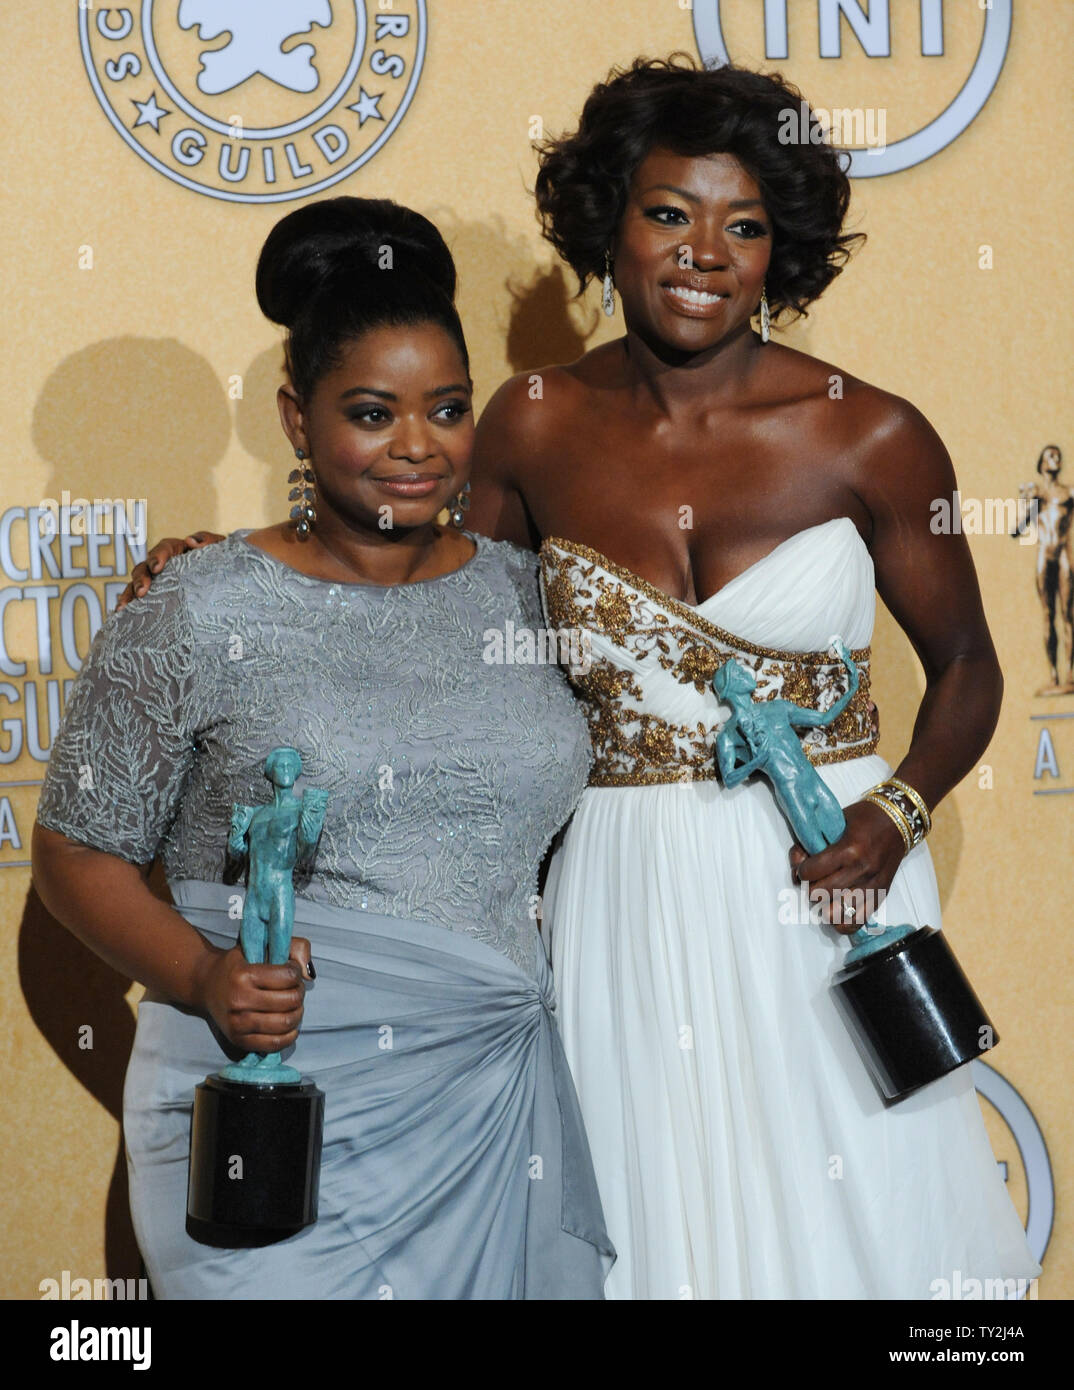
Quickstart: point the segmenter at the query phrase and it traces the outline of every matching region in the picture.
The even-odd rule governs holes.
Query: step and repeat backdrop
[[[275,416],[282,340],[256,309],[252,271],[269,226],[304,200],[343,193],[394,198],[432,217],[455,252],[479,406],[510,373],[574,357],[623,328],[601,314],[596,290],[576,302],[573,279],[539,235],[532,208],[533,139],[572,128],[588,92],[614,65],[678,50],[784,73],[808,96],[835,141],[853,150],[850,226],[869,239],[814,310],[781,339],[914,402],[938,429],[954,460],[961,489],[937,513],[969,536],[1006,682],[1002,720],[979,766],[938,809],[931,838],[948,933],[1003,1037],[998,1051],[973,1066],[994,1149],[1045,1270],[1034,1295],[1058,1299],[1074,1293],[1065,1198],[1074,1195],[1066,1015],[1072,954],[1069,926],[1074,815],[1074,689],[1070,684],[1072,526],[1070,260],[1064,244],[1074,211],[1062,101],[1074,55],[1074,6],[1049,0],[349,0],[55,1],[6,13],[4,263],[8,386],[0,513],[0,860],[6,1077],[0,1143],[6,1191],[0,1295],[25,1298],[102,1295],[104,1279],[138,1279],[118,1116],[140,988],[106,968],[47,916],[30,891],[29,844],[40,784],[71,682],[148,538],[266,524],[283,517],[291,457]],[[881,608],[872,662],[883,753],[894,765],[904,753],[925,683],[909,642]]]

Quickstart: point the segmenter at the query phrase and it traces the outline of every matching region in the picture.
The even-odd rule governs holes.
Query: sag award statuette
[[[884,1099],[897,1100],[994,1047],[998,1037],[941,931],[907,924],[883,926],[868,919],[849,939],[851,947],[829,985],[857,1048]],[[849,689],[823,713],[782,699],[754,700],[755,680],[752,673],[731,658],[717,670],[712,683],[717,697],[733,711],[715,739],[716,756],[725,785],[733,788],[756,770],[767,776],[798,843],[812,856],[840,839],[846,827],[842,808],[803,750],[794,728],[830,724],[846,707],[858,687],[858,670],[842,640],[834,636],[829,643],[848,671]]]
[[[197,1085],[193,1110],[187,1210],[187,1233],[203,1244],[236,1248],[264,1245],[292,1235],[316,1220],[324,1106],[324,1093],[274,1053],[251,1053]],[[291,790],[303,766],[298,751],[287,747],[274,749],[265,760],[264,773],[275,789],[272,803],[255,807],[234,805],[228,842],[229,867],[247,866],[247,884],[240,933],[241,948],[248,962],[278,964],[288,961],[294,918],[293,874],[311,869],[325,816],[327,793],[308,787],[300,798]]]

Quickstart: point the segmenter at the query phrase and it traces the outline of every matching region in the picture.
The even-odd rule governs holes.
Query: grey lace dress
[[[586,725],[554,660],[512,660],[518,633],[543,629],[535,555],[476,535],[474,558],[448,575],[391,588],[311,580],[236,534],[171,562],[146,595],[107,620],[72,691],[39,801],[38,821],[73,840],[140,864],[160,856],[177,909],[215,945],[236,941],[241,887],[223,883],[230,807],[270,800],[262,763],[272,747],[293,746],[304,760],[299,784],[324,788],[330,799],[316,862],[296,897],[295,934],[309,937],[317,970],[293,1061],[327,1094],[319,1222],[293,1238],[256,1251],[219,1251],[197,1244],[184,1232],[189,1120],[194,1086],[233,1054],[208,1020],[151,994],[143,1000],[125,1089],[124,1122],[135,1230],[157,1297],[599,1298],[613,1258],[575,1096],[554,1021],[555,998],[536,919],[538,865],[586,785],[590,754]]]

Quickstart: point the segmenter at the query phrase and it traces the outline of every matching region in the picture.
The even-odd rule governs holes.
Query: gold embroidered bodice
[[[629,786],[711,779],[717,777],[712,741],[730,712],[710,688],[713,674],[726,659],[733,657],[755,675],[757,700],[780,698],[815,709],[829,709],[848,688],[848,672],[831,650],[795,651],[758,645],[720,627],[697,608],[675,599],[585,545],[550,537],[541,547],[541,583],[549,626],[575,635],[569,644],[560,639],[560,650],[572,653],[566,669],[587,713],[594,752],[590,786]],[[859,687],[843,713],[827,727],[807,729],[800,737],[804,752],[817,765],[874,753],[878,745],[868,712],[870,647],[850,648],[859,670]]]

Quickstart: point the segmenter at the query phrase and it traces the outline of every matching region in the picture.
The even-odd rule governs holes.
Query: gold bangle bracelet
[[[911,847],[915,846],[925,838],[931,827],[931,818],[923,801],[915,790],[899,779],[891,777],[875,785],[869,791],[886,798],[902,814],[911,833]]]
[[[906,818],[896,805],[881,793],[870,791],[862,798],[878,806],[888,815],[899,831],[904,843],[904,850],[908,854],[913,844],[912,831]]]
[[[903,791],[915,805],[922,820],[925,836],[929,833],[932,827],[932,818],[929,810],[920,794],[912,786],[894,775],[888,780]]]

